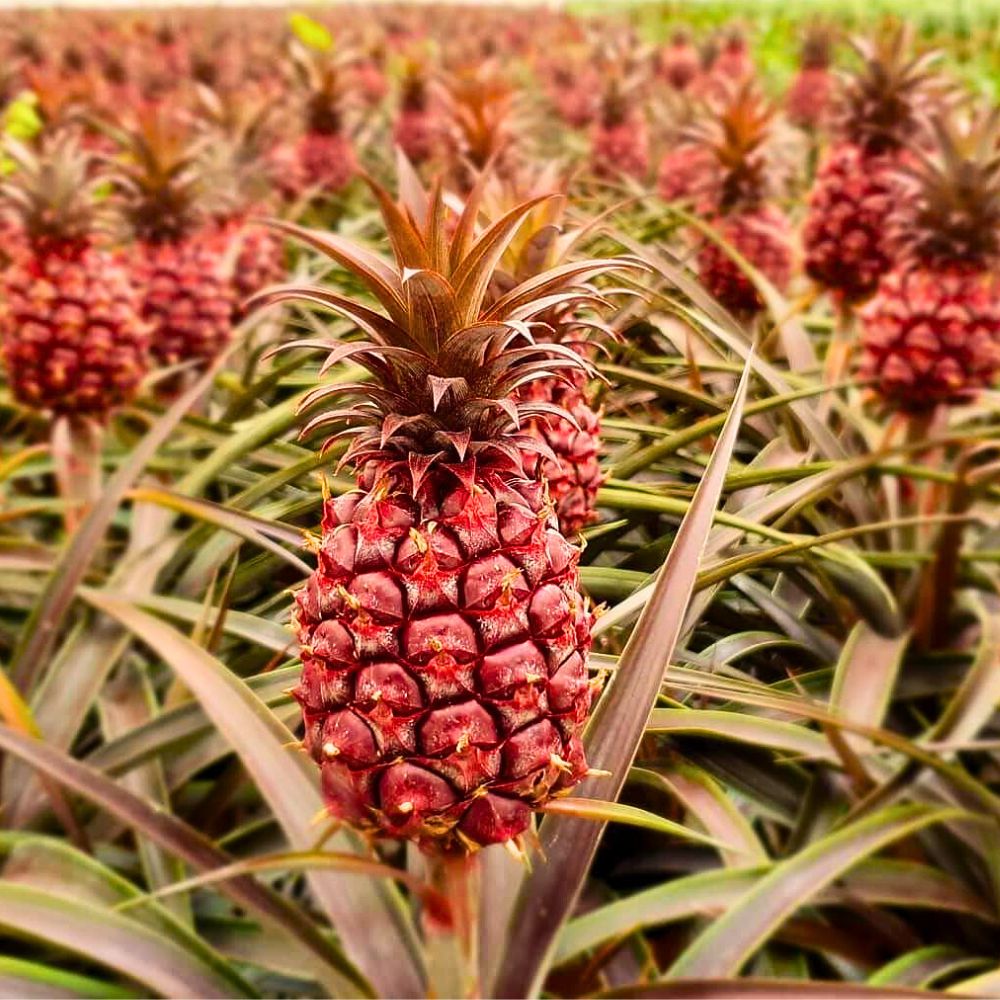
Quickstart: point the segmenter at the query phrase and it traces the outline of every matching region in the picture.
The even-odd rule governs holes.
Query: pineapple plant
[[[417,59],[408,59],[405,64],[401,80],[398,113],[393,125],[393,143],[401,149],[411,163],[420,164],[432,159],[438,150],[442,136],[442,124],[439,112],[433,105],[426,68]]]
[[[153,356],[161,365],[210,361],[228,344],[232,333],[232,316],[236,305],[231,234],[219,228],[207,209],[213,200],[202,158],[204,144],[167,108],[144,109],[132,128],[115,130],[124,152],[115,174],[117,196],[130,240],[133,280],[142,293],[142,316],[151,326]]]
[[[696,189],[699,212],[712,224],[716,232],[746,260],[782,291],[790,280],[793,260],[791,227],[784,213],[769,200],[775,188],[774,168],[767,155],[775,111],[752,83],[747,83],[731,92],[726,104],[689,132],[695,145],[711,154],[712,168],[705,173]],[[698,273],[705,287],[719,302],[736,315],[750,317],[760,312],[765,305],[753,281],[719,243],[706,240],[697,254]]]
[[[269,191],[266,156],[274,141],[273,108],[266,96],[256,97],[245,90],[223,94],[201,86],[199,94],[205,134],[204,172],[214,178],[213,190],[226,192],[214,206],[214,215],[224,242],[232,241],[237,248],[232,277],[237,302],[233,321],[243,318],[242,302],[257,291],[282,280],[286,270],[284,243],[277,231],[258,225],[247,225],[248,218],[266,214]]]
[[[335,346],[328,362],[349,357],[369,370],[373,380],[353,387],[320,387],[311,403],[347,393],[358,401],[312,419],[310,429],[347,419],[353,438],[344,459],[356,472],[358,489],[325,502],[317,569],[295,599],[295,623],[304,665],[296,694],[304,714],[306,747],[319,765],[330,814],[371,835],[410,839],[434,855],[465,854],[488,844],[515,840],[529,828],[533,809],[575,785],[587,771],[580,737],[594,691],[585,669],[593,615],[578,585],[578,549],[561,533],[545,480],[531,477],[523,455],[543,446],[517,429],[534,416],[552,412],[553,404],[510,398],[513,391],[559,370],[588,370],[587,361],[566,346],[531,342],[523,325],[550,308],[552,294],[578,295],[580,281],[625,264],[611,260],[588,261],[536,275],[487,304],[486,295],[498,261],[537,200],[520,206],[475,237],[480,188],[473,190],[458,221],[449,225],[439,185],[429,199],[410,193],[402,205],[374,184],[395,258],[390,262],[335,236],[285,227],[331,257],[368,286],[384,312],[319,288],[272,291],[264,301],[301,297],[343,312],[360,324],[368,340]]]
[[[595,176],[613,180],[623,176],[641,180],[648,174],[650,166],[650,145],[647,121],[640,107],[635,100],[636,79],[629,80],[620,74],[610,73],[605,83],[596,120],[592,128],[590,160]]]
[[[548,84],[548,93],[558,116],[570,127],[580,129],[589,126],[594,120],[598,106],[599,76],[593,67],[587,63],[579,64],[563,59],[555,62],[546,62],[543,67]]]
[[[694,83],[701,71],[701,60],[697,49],[692,42],[689,34],[684,28],[678,28],[674,33],[670,43],[660,53],[658,64],[658,74],[675,90],[683,91]]]
[[[354,98],[353,83],[347,62],[327,52],[308,54],[300,47],[293,48],[293,63],[303,95],[303,130],[291,145],[275,146],[272,156],[272,177],[288,201],[295,201],[308,194],[335,194],[343,190],[356,175],[358,167],[353,141],[345,120]]]
[[[55,133],[35,150],[9,139],[5,151],[15,169],[0,186],[0,207],[16,238],[11,263],[0,272],[0,337],[3,359],[12,393],[21,405],[63,416],[104,420],[111,411],[132,399],[148,369],[149,327],[140,314],[141,300],[122,257],[106,246],[94,193],[106,180],[94,170],[92,156],[80,147],[79,139],[67,133]]]
[[[599,462],[601,413],[594,403],[586,370],[574,368],[552,377],[535,379],[515,394],[516,399],[554,404],[555,411],[526,420],[524,430],[547,445],[547,453],[525,453],[526,466],[546,479],[562,532],[571,538],[596,518],[596,497],[604,478]],[[488,300],[497,299],[515,286],[569,261],[572,253],[589,230],[586,226],[569,229],[564,228],[565,196],[544,201],[532,210],[504,253],[489,289]],[[531,173],[526,170],[507,180],[494,179],[484,188],[484,215],[489,220],[499,219],[518,206],[544,194],[565,188],[551,168]],[[595,355],[594,328],[579,317],[579,303],[571,298],[538,315],[537,339],[565,345],[589,360]]]
[[[803,233],[806,272],[816,283],[830,290],[841,302],[848,304],[868,298],[892,263],[887,237],[887,222],[899,193],[896,181],[898,167],[906,160],[913,136],[920,132],[920,115],[930,83],[933,54],[910,55],[911,31],[902,25],[871,40],[855,41],[854,46],[862,62],[859,71],[845,81],[835,121],[836,140],[821,162],[810,197]]]
[[[829,114],[834,91],[834,78],[830,68],[832,41],[831,32],[825,25],[815,24],[808,29],[803,43],[799,69],[791,83],[785,97],[785,112],[789,121],[800,128],[816,130],[825,124]]]
[[[895,408],[910,412],[927,410],[939,404],[970,398],[977,389],[993,384],[1000,366],[1000,285],[996,273],[1000,252],[1000,156],[997,151],[1000,111],[978,115],[965,127],[942,117],[933,120],[934,149],[930,152],[914,150],[914,164],[901,172],[900,183],[907,196],[900,200],[890,222],[895,265],[882,279],[875,294],[862,311],[862,376],[872,380],[880,397]]]

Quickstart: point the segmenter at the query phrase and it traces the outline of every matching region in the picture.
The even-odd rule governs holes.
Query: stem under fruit
[[[427,869],[430,883],[447,904],[447,912],[435,912],[425,909],[423,914],[431,997],[475,999],[482,995],[479,964],[480,866],[478,855],[427,858]]]
[[[64,523],[67,534],[72,533],[100,495],[102,486],[102,466],[103,429],[96,421],[83,417],[63,416],[56,419],[51,431],[51,449],[59,493],[64,505]]]

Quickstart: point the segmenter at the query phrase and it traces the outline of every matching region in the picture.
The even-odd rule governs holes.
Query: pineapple
[[[806,34],[802,49],[800,69],[794,78],[785,97],[785,109],[788,120],[797,127],[813,130],[821,128],[827,120],[833,95],[834,79],[830,69],[832,39],[830,30],[821,24],[812,25]]]
[[[713,156],[714,167],[704,174],[698,195],[698,208],[723,239],[781,291],[790,281],[793,257],[790,225],[782,210],[767,201],[774,185],[773,168],[767,157],[774,112],[751,82],[745,84],[731,93],[725,105],[690,131],[694,142]],[[706,240],[697,255],[698,272],[707,290],[724,306],[738,316],[750,317],[762,310],[765,304],[751,279],[718,243]]]
[[[860,302],[871,294],[892,262],[887,241],[887,220],[899,193],[896,183],[897,169],[907,157],[904,143],[920,130],[920,105],[931,80],[930,65],[934,55],[910,56],[911,32],[903,26],[879,36],[874,42],[860,41],[853,43],[863,62],[860,71],[846,82],[836,123],[838,138],[821,163],[809,202],[809,209],[803,232],[806,271],[814,281],[832,291],[844,303]]]
[[[925,410],[941,403],[969,398],[979,388],[991,385],[1000,369],[1000,284],[996,273],[1000,255],[1000,157],[997,153],[999,110],[978,116],[966,127],[951,124],[943,116],[933,122],[934,150],[928,155],[915,150],[916,164],[901,174],[900,183],[907,195],[892,214],[890,231],[896,258],[895,266],[881,281],[876,294],[862,310],[862,375],[873,380],[882,399],[905,411]]]
[[[393,126],[393,140],[395,145],[401,149],[411,163],[420,164],[432,159],[438,150],[442,135],[442,126],[439,113],[432,105],[426,69],[418,60],[407,60],[402,77],[398,115]]]
[[[745,34],[739,26],[733,26],[725,32],[711,67],[711,73],[719,82],[728,81],[742,84],[755,76],[755,69]]]
[[[22,405],[67,416],[102,419],[133,397],[148,368],[149,330],[140,315],[140,300],[122,258],[101,245],[94,199],[96,187],[105,180],[94,172],[92,159],[71,135],[55,133],[36,152],[10,139],[5,151],[15,169],[0,187],[0,207],[17,235],[13,259],[0,276],[0,340],[11,391]]]
[[[580,65],[563,59],[542,65],[547,77],[549,96],[559,117],[569,126],[579,129],[589,126],[594,120],[598,107],[597,97],[600,85],[599,75],[593,66],[586,63]]]
[[[647,122],[643,113],[634,101],[635,81],[628,81],[620,74],[610,74],[605,85],[597,118],[594,124],[591,141],[591,163],[594,173],[601,178],[615,179],[624,176],[644,180],[650,168],[650,146]]]
[[[558,411],[526,420],[524,430],[545,443],[550,454],[528,453],[525,457],[526,466],[546,479],[563,534],[572,537],[595,519],[596,495],[604,479],[599,463],[601,415],[592,402],[586,371],[574,368],[555,377],[535,379],[517,393],[515,399],[554,404],[557,409],[570,415],[569,420]],[[500,297],[517,284],[564,263],[587,231],[586,227],[563,231],[564,198],[554,198],[541,203],[530,213],[504,255],[491,285],[488,300]],[[507,181],[496,180],[486,186],[484,197],[485,216],[492,221],[500,218],[518,205],[562,186],[552,170],[547,168],[534,176],[524,173]],[[535,318],[540,327],[536,337],[568,346],[590,360],[595,353],[595,343],[587,336],[593,329],[581,324],[576,300],[560,303]]]
[[[297,47],[293,51],[293,61],[304,96],[304,129],[292,145],[275,146],[272,161],[272,174],[275,182],[288,201],[295,201],[307,194],[336,194],[345,188],[357,174],[358,166],[353,142],[345,121],[355,96],[351,86],[353,82],[346,61],[325,53],[312,55]]]
[[[587,371],[587,361],[565,346],[532,343],[526,324],[551,307],[551,295],[578,296],[581,281],[626,265],[618,261],[587,261],[534,276],[487,305],[485,298],[497,263],[536,201],[519,207],[474,238],[481,188],[473,189],[457,222],[447,219],[439,184],[429,199],[410,191],[401,205],[375,185],[395,259],[391,262],[336,236],[284,227],[368,284],[382,312],[321,288],[275,290],[264,301],[301,297],[342,311],[365,331],[366,341],[336,345],[329,361],[349,358],[371,371],[371,382],[317,389],[314,403],[347,393],[356,402],[311,420],[311,429],[347,420],[353,438],[344,460],[356,470],[358,490],[325,502],[317,569],[295,599],[295,623],[304,665],[296,695],[303,709],[306,747],[320,766],[329,813],[371,835],[410,839],[432,854],[462,853],[517,838],[529,827],[533,808],[576,784],[588,770],[580,736],[594,692],[585,669],[593,616],[579,588],[578,551],[560,531],[548,489],[525,468],[524,450],[543,446],[517,428],[532,417],[551,412],[551,405],[510,399],[513,391],[559,370]]]
[[[141,114],[136,128],[117,132],[126,156],[118,167],[118,193],[129,236],[135,242],[131,252],[133,279],[143,295],[142,315],[152,326],[152,355],[160,364],[171,365],[183,362],[204,362],[214,358],[230,341],[236,296],[233,284],[232,240],[229,231],[221,230],[205,209],[209,200],[205,173],[201,168],[202,146],[167,108],[153,108]]]
[[[232,240],[238,249],[232,276],[237,303],[233,318],[235,323],[244,317],[240,303],[266,286],[280,282],[286,273],[284,244],[278,232],[258,225],[247,225],[248,217],[265,214],[269,190],[265,159],[273,141],[273,106],[263,94],[257,99],[245,88],[236,93],[221,94],[202,86],[198,90],[205,124],[205,172],[217,178],[215,189],[226,192],[226,197],[218,201],[214,213],[224,242]]]
[[[701,70],[700,56],[687,31],[680,27],[674,32],[670,45],[661,51],[658,68],[659,75],[674,89],[683,91],[692,85],[699,75]]]

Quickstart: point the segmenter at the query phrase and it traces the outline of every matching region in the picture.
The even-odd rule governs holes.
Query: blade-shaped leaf
[[[668,970],[668,979],[735,976],[746,962],[797,908],[844,872],[890,843],[915,833],[931,824],[963,817],[962,811],[915,805],[905,805],[888,809],[841,829],[817,841],[777,866],[688,946]]]

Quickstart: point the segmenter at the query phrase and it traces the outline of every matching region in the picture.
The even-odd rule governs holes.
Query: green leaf
[[[0,881],[0,925],[9,933],[43,942],[49,946],[63,948],[116,970],[166,997],[238,997],[243,995],[191,952],[164,935],[116,913],[27,886]]]
[[[817,841],[778,865],[691,943],[669,969],[667,979],[734,976],[796,909],[845,871],[894,841],[913,834],[932,824],[968,816],[959,810],[936,808],[920,805],[904,805],[891,808],[847,826]]]
[[[143,996],[140,991],[102,980],[31,961],[0,955],[0,996],[18,997],[24,1000],[61,1000],[65,998],[84,998],[96,1000],[129,1000]]]

